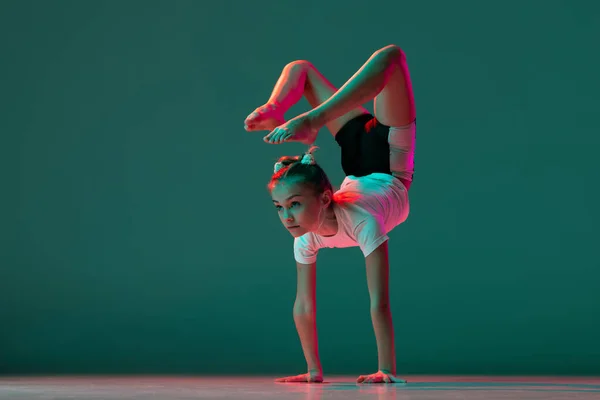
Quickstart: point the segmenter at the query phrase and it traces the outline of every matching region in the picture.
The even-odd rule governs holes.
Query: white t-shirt
[[[344,180],[339,190],[335,192],[334,197],[335,201],[333,209],[338,222],[338,230],[335,235],[326,237],[310,232],[294,239],[294,255],[297,262],[307,264],[316,262],[317,255],[319,248],[341,248],[359,246],[365,257],[388,239],[387,234],[395,227],[407,219],[409,211],[408,193],[401,181],[391,175],[382,173],[374,173],[363,177],[347,176]]]

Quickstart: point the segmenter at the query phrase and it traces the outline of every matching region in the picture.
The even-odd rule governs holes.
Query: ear
[[[324,205],[326,209],[327,208],[330,206],[332,199],[332,193],[330,190],[326,190],[321,196],[321,200],[323,207]]]

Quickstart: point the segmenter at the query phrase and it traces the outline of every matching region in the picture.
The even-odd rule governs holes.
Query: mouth
[[[289,230],[291,230],[299,228],[299,226],[287,226],[286,228]]]

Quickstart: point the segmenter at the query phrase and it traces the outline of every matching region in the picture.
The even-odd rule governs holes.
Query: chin
[[[306,229],[298,229],[300,230],[289,231],[290,234],[295,238],[300,237],[308,232]]]

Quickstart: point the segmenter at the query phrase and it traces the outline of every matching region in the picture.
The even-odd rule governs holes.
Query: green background
[[[281,225],[265,188],[275,160],[283,154],[299,154],[306,148],[300,144],[264,145],[261,134],[243,131],[243,118],[267,99],[282,68],[293,59],[310,59],[338,88],[379,48],[394,42],[406,51],[414,87],[419,119],[415,182],[411,189],[411,217],[390,235],[391,289],[399,374],[600,374],[600,263],[597,251],[600,193],[598,186],[598,38],[600,34],[600,5],[591,1],[415,1],[411,2],[307,1],[4,1],[0,3],[1,89],[0,373],[112,373],[293,374],[306,369],[292,317],[296,278],[291,237]],[[324,374],[361,374],[375,372],[377,365],[363,258],[358,248],[321,250],[318,269],[318,327]],[[338,146],[324,129],[316,156],[338,188],[343,178]],[[305,111],[309,104],[303,99],[286,117]]]

